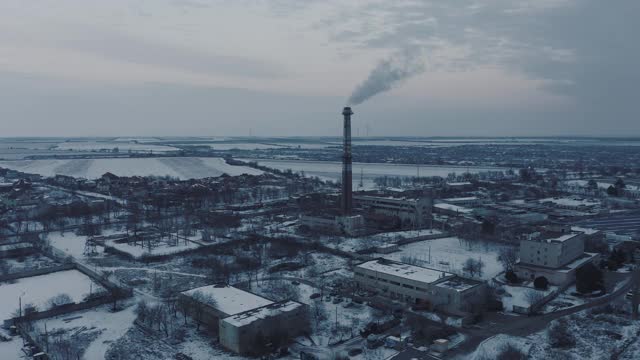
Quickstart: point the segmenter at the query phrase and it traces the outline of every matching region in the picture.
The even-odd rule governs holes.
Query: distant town
[[[271,138],[251,137],[6,138],[0,140],[0,350],[3,359],[143,359],[376,359],[640,359],[638,307],[640,290],[640,140],[604,138],[396,138],[352,136],[350,108],[344,108],[344,137]]]

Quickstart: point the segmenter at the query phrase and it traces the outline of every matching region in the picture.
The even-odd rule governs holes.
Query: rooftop
[[[208,305],[220,311],[229,315],[234,315],[268,305],[273,304],[273,302],[269,300],[249,292],[230,286],[210,285],[186,291],[181,294],[194,298],[195,293],[200,293],[203,297],[202,301]]]
[[[444,203],[439,203],[434,205],[435,208],[437,208],[445,210],[454,211],[463,214],[470,213],[474,210],[464,207],[463,207],[456,205]]]
[[[357,266],[360,268],[369,270],[381,273],[400,277],[416,281],[428,283],[432,283],[448,276],[452,276],[453,274],[438,270],[402,263],[382,258],[380,259],[372,260],[359,265]]]
[[[276,316],[282,313],[292,311],[304,305],[294,301],[287,301],[275,303],[230,316],[224,319],[223,321],[237,327],[241,327],[250,324],[255,321],[262,319],[265,319]]]
[[[459,292],[463,292],[476,286],[482,283],[479,282],[459,277],[448,279],[444,281],[437,283],[436,286],[444,288],[447,288],[455,290]]]

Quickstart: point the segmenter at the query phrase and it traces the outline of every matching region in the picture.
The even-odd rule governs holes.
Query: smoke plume
[[[349,99],[348,105],[357,105],[367,100],[375,95],[389,90],[400,84],[405,80],[424,71],[425,67],[422,57],[422,51],[413,48],[400,51],[381,61],[377,65],[371,72],[366,80],[356,87]]]

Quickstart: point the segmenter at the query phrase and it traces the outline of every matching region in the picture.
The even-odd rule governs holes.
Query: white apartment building
[[[363,263],[354,268],[354,278],[359,287],[379,292],[381,295],[413,304],[427,304],[431,310],[441,311],[455,315],[466,315],[480,311],[484,308],[486,301],[486,286],[484,282],[462,278],[454,274],[441,271],[380,258]]]
[[[515,273],[522,279],[530,280],[534,280],[539,277],[545,277],[551,285],[562,285],[575,281],[575,271],[586,264],[597,259],[597,254],[584,253],[584,248],[585,234],[582,232],[570,232],[554,237],[546,237],[539,233],[532,234],[528,239],[520,241],[519,260],[514,269]]]

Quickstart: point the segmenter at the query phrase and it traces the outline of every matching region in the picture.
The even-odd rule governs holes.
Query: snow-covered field
[[[65,142],[57,144],[56,149],[66,151],[74,150],[75,151],[104,151],[113,152],[113,150],[117,148],[119,152],[123,153],[128,152],[160,153],[178,151],[179,149],[174,147],[168,146],[136,143],[132,142],[108,142],[86,141],[81,141],[75,142]]]
[[[373,163],[353,163],[353,179],[354,185],[357,189],[360,181],[360,175],[362,172],[363,183],[365,188],[371,188],[375,187],[373,180],[378,177],[386,176],[393,177],[410,177],[417,176],[419,171],[421,177],[435,176],[446,177],[451,173],[461,174],[466,172],[475,173],[487,171],[498,171],[505,170],[500,168],[484,167],[428,166],[424,165],[419,167],[409,164]],[[257,161],[259,165],[282,170],[290,169],[295,172],[304,171],[307,176],[317,176],[324,180],[338,181],[341,177],[342,165],[340,162],[295,160],[272,160],[250,159],[242,159],[245,161]]]
[[[400,251],[389,254],[379,254],[379,256],[401,261],[405,258],[410,258],[416,261],[416,264],[427,267],[458,274],[463,274],[463,270],[464,262],[470,258],[481,260],[485,264],[481,278],[484,279],[491,279],[504,269],[498,260],[500,245],[483,242],[473,242],[465,241],[456,237],[448,237],[439,239],[422,241],[406,245],[400,247]]]
[[[53,247],[66,253],[77,259],[81,259],[85,256],[84,253],[87,236],[81,235],[77,235],[72,232],[67,232],[63,233],[59,232],[52,232],[47,234],[47,239]],[[103,251],[103,247],[97,247],[97,252],[102,253]]]
[[[95,293],[105,291],[100,285],[95,283],[87,276],[76,270],[66,270],[43,275],[19,279],[12,283],[6,283],[0,284],[0,319],[2,320],[11,318],[12,313],[19,308],[19,297],[21,297],[22,305],[31,303],[36,306],[40,310],[46,310],[48,300],[57,295],[62,294],[66,294],[70,296],[73,301],[77,303],[82,302],[85,296],[91,293]]]
[[[15,336],[9,341],[5,342],[0,340],[0,357],[3,359],[12,360],[29,359],[21,350],[23,344],[23,340],[19,337]]]
[[[131,306],[113,314],[110,310],[110,305],[106,305],[95,309],[68,314],[36,322],[34,332],[41,334],[45,332],[44,329],[45,324],[49,333],[58,333],[63,332],[71,334],[75,337],[80,333],[91,333],[88,337],[93,339],[86,347],[83,358],[88,360],[93,359],[104,359],[104,356],[111,343],[123,336],[132,325],[136,316],[134,312],[135,306]]]
[[[7,168],[28,173],[33,173],[45,176],[54,176],[58,174],[91,179],[98,178],[108,171],[119,176],[169,176],[183,179],[213,177],[219,176],[225,173],[232,176],[244,174],[259,175],[263,172],[249,167],[228,165],[222,158],[171,157],[165,158],[117,158],[95,159],[72,159],[64,160],[58,159],[36,160],[0,161],[0,167]]]

